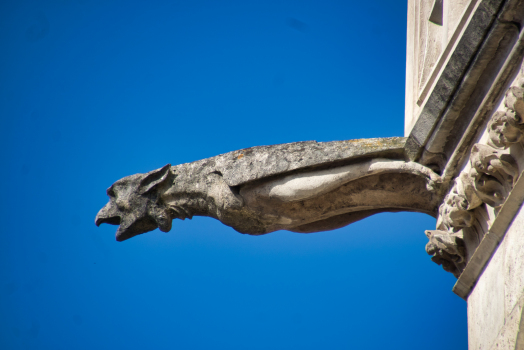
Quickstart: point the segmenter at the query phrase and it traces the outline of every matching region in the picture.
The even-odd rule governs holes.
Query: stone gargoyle
[[[426,230],[425,233],[429,240],[426,246],[426,252],[432,256],[431,260],[438,264],[443,266],[444,270],[453,273],[456,278],[458,278],[465,267],[466,251],[463,239],[458,233],[451,233],[446,231],[436,230]]]
[[[174,166],[168,165],[148,173],[128,176],[117,181],[106,191],[110,202],[100,210],[95,220],[96,226],[104,223],[120,225],[115,236],[118,242],[158,228],[165,233],[171,229],[173,219],[183,219],[198,216],[212,217],[242,233],[260,235],[279,230],[286,230],[305,233],[336,229],[380,212],[416,211],[436,216],[441,196],[439,176],[427,167],[406,160],[404,146],[406,139],[397,137],[319,143],[314,141],[255,147],[232,152],[206,159]]]
[[[470,159],[471,165],[470,176],[474,183],[474,187],[479,197],[487,204],[493,207],[497,207],[503,204],[518,177],[519,172],[517,163],[511,155],[487,145],[475,144],[472,149]]]

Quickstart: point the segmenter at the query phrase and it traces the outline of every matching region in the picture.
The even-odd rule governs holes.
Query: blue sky
[[[105,189],[122,176],[191,161],[246,147],[309,140],[325,141],[403,135],[405,61],[406,1],[180,1],[6,1],[0,3],[0,156],[2,161],[0,215],[0,349],[463,349],[467,346],[466,303],[450,291],[456,279],[432,262],[423,249],[427,241],[423,230],[435,228],[435,218],[415,213],[380,214],[339,230],[306,235],[281,231],[259,237],[242,235],[210,218],[175,221],[171,233],[151,232],[121,243],[115,242],[115,226],[94,226],[94,216],[107,201]]]

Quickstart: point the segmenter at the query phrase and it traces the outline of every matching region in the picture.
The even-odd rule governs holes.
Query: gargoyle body
[[[429,169],[417,163],[404,161],[403,138],[389,138],[318,143],[313,141],[271,146],[264,146],[241,150],[194,162],[173,166],[168,165],[148,173],[129,176],[115,182],[107,191],[110,201],[97,215],[96,224],[106,223],[120,225],[116,233],[117,240],[121,241],[157,228],[166,232],[171,230],[171,220],[190,218],[195,215],[212,217],[242,233],[258,235],[278,230],[287,230],[305,233],[335,229],[380,212],[411,211],[423,212],[435,216],[440,198],[437,190],[440,178]]]

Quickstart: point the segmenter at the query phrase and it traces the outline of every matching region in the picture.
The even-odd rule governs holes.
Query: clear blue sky
[[[188,162],[246,147],[308,140],[325,141],[403,135],[405,61],[406,1],[333,1],[329,0],[157,1],[65,0],[43,1],[7,0],[0,2],[0,118],[1,142],[0,349],[297,349],[465,349],[467,345],[466,303],[450,291],[456,279],[431,261],[424,248],[427,241],[423,230],[435,228],[435,218],[415,213],[380,214],[339,230],[306,235],[281,231],[259,237],[242,235],[208,217],[174,222],[171,233],[155,231],[118,244],[113,225],[94,226],[95,215],[106,202],[105,189],[121,177],[171,164]]]

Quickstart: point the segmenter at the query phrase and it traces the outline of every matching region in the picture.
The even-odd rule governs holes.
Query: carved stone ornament
[[[488,125],[489,139],[488,144],[496,148],[500,148],[505,149],[512,144],[518,143],[524,141],[524,117],[524,78],[520,78],[517,86],[510,87],[506,93],[504,103],[505,107],[505,111],[496,112]]]
[[[430,259],[445,269],[443,270],[453,273],[457,279],[465,266],[465,255],[466,257],[464,242],[462,238],[459,234],[453,234],[447,231],[435,230],[427,230],[425,233],[429,240],[426,246],[426,252],[433,257]]]
[[[437,221],[437,231],[425,231],[430,241],[425,250],[433,256],[432,260],[443,266],[445,270],[453,273],[456,277],[461,270],[465,254],[462,238],[455,235],[464,228],[470,228],[474,226],[476,219],[474,209],[484,204],[497,209],[505,202],[519,175],[519,169],[516,161],[509,153],[509,146],[524,141],[524,125],[522,117],[524,113],[524,97],[523,80],[519,80],[519,86],[510,88],[506,93],[504,102],[505,110],[496,112],[488,124],[487,131],[489,135],[488,145],[474,143],[470,155],[470,168],[461,172],[454,182],[439,208],[439,213]]]
[[[471,152],[470,159],[471,164],[470,177],[472,178],[476,192],[483,202],[493,207],[497,207],[503,204],[509,193],[518,174],[517,164],[511,155],[506,154],[487,145],[475,144]]]
[[[496,112],[489,125],[488,126],[490,141],[487,143],[496,148],[506,148],[512,144],[520,142],[524,139],[524,125],[520,123],[520,117],[512,110],[508,110],[505,112]]]
[[[452,232],[456,229],[459,229],[463,227],[468,227],[472,226],[473,216],[468,210],[468,202],[464,194],[458,191],[458,187],[456,184],[445,198],[442,205],[439,208],[439,217],[437,223],[437,228],[441,230],[446,230]]]
[[[336,229],[380,212],[417,211],[435,215],[441,198],[439,190],[440,177],[428,168],[417,163],[404,160],[404,138],[387,138],[319,143],[315,142],[302,142],[280,145],[256,147],[228,153],[211,158],[175,166],[168,165],[145,174],[131,175],[115,182],[107,191],[110,201],[96,216],[96,225],[104,223],[119,225],[116,235],[117,240],[121,241],[158,228],[162,231],[170,231],[173,219],[185,219],[196,215],[212,217],[242,233],[258,235],[278,230],[286,230],[304,233]]]

